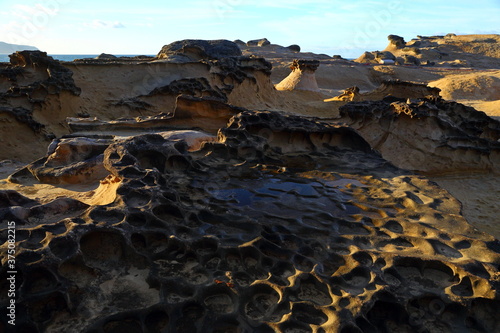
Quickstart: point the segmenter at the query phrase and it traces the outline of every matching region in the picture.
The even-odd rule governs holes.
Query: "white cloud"
[[[124,24],[118,21],[108,21],[98,20],[96,19],[89,23],[84,23],[85,26],[88,27],[96,29],[109,28],[125,28]]]

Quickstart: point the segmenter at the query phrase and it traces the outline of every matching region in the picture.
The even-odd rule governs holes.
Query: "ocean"
[[[89,58],[94,58],[98,56],[98,54],[87,54],[83,55],[81,54],[77,55],[73,55],[67,54],[59,55],[49,54],[49,56],[51,56],[55,59],[63,61],[72,61],[76,59]],[[0,54],[0,62],[10,62],[9,54]],[[124,56],[129,57],[137,56],[139,54],[136,54],[132,55],[114,55],[118,57]],[[148,55],[151,56],[156,56],[154,55]]]

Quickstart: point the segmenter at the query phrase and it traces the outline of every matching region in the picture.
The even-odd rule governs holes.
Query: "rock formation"
[[[291,44],[293,45],[289,45],[287,48],[294,52],[300,52],[301,50],[300,46],[296,44]]]
[[[406,43],[401,36],[392,35],[388,35],[389,43],[384,52],[389,52],[396,57],[396,64],[403,65],[432,65],[450,67],[464,67],[497,68],[500,64],[500,49],[499,45],[500,35],[465,35],[459,36],[451,34],[446,36],[433,36],[429,37],[419,36]],[[367,63],[380,63],[380,59],[376,56],[378,52],[367,52],[355,60],[356,62]]]
[[[395,48],[400,49],[398,48],[403,48],[406,44],[404,38],[396,35],[392,35],[392,34],[388,36],[388,39],[391,45]]]
[[[123,123],[138,117],[147,122],[163,119],[174,112],[178,94],[186,94],[201,98],[208,98],[227,102],[238,103],[243,99],[250,99],[257,107],[261,101],[248,95],[248,89],[259,89],[273,93],[272,84],[269,79],[271,64],[261,58],[232,57],[213,60],[205,59],[185,61],[192,53],[192,49],[186,49],[186,56],[177,50],[178,63],[173,58],[167,62],[148,61],[143,59],[97,59],[77,61],[63,64],[38,51],[25,51],[12,55],[12,64],[0,69],[1,97],[4,102],[0,106],[0,115],[5,121],[0,123],[0,129],[5,123],[6,129],[13,134],[4,138],[4,145],[0,147],[0,159],[14,159],[30,162],[43,156],[52,139],[69,134],[71,129],[65,118],[82,118],[81,123],[102,123],[115,128],[117,123]],[[36,148],[27,152],[22,143],[29,140]],[[263,74],[263,79],[256,81],[258,76]],[[132,67],[123,66],[124,62]],[[90,77],[87,72],[95,73]],[[214,132],[222,125],[218,124]],[[70,124],[77,123],[71,119]],[[184,124],[181,129],[187,129]]]
[[[439,97],[440,89],[431,87],[424,84],[420,84],[396,80],[389,80],[383,82],[378,88],[372,91],[364,93],[360,93],[360,89],[356,86],[345,89],[343,93],[333,98],[324,100],[325,102],[338,101],[344,101],[348,102],[355,101],[355,102],[362,101],[377,101],[389,97],[411,99],[430,97]]]
[[[387,159],[401,168],[429,173],[442,173],[454,171],[475,171],[498,172],[500,161],[500,122],[492,119],[483,113],[455,102],[447,102],[437,97],[402,100],[394,100],[393,96],[381,101],[353,102],[340,107],[340,115],[368,141],[374,149],[378,150]]]
[[[101,53],[100,55],[95,58],[96,59],[102,60],[103,59],[111,59],[115,60],[117,57],[111,54]]]
[[[277,90],[300,90],[319,91],[314,72],[315,72],[321,63],[317,60],[311,60],[295,59],[290,67],[292,71],[288,76],[275,86]]]
[[[176,57],[184,57],[192,61],[196,61],[202,59],[217,59],[221,58],[241,55],[241,51],[236,43],[226,40],[180,40],[164,46],[160,51],[157,56],[158,59]]]
[[[361,63],[367,63],[388,64],[395,64],[396,58],[390,51],[378,52],[380,51],[376,51],[374,52],[365,52],[362,56],[358,57],[355,61]]]
[[[263,39],[250,40],[245,44],[248,46],[256,46],[260,47],[267,46],[271,44],[267,39],[268,38],[261,38]]]
[[[355,81],[343,81],[344,87],[353,86],[338,98],[340,117],[332,116],[334,104],[322,102],[328,95],[300,89],[320,90],[314,75],[320,60],[295,60],[288,82],[293,91],[276,91],[271,80],[272,64],[260,57],[238,56],[231,41],[182,41],[165,46],[157,59],[111,60],[98,59],[60,63],[38,52],[13,55],[12,65],[0,67],[0,107],[2,139],[2,159],[17,154],[30,159],[26,144],[29,139],[40,140],[37,153],[28,163],[0,162],[0,260],[0,294],[8,295],[8,222],[16,223],[16,330],[20,332],[408,332],[494,332],[499,331],[500,243],[497,237],[471,225],[463,215],[468,208],[427,176],[444,172],[475,175],[482,170],[494,185],[500,163],[500,123],[469,107],[439,98],[439,90],[420,83],[381,80],[374,68],[330,58],[319,67],[334,66],[364,73],[381,87],[363,94]],[[479,208],[496,207],[495,187],[491,185],[492,198]],[[6,315],[0,318],[0,332],[10,330]],[[320,109],[330,113],[321,119],[311,114]],[[276,46],[254,47],[270,53]],[[0,306],[5,309],[10,301],[2,296]],[[398,66],[378,66],[383,70]]]

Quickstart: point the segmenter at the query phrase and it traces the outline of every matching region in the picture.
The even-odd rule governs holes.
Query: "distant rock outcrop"
[[[383,53],[391,53],[395,59],[395,63],[399,65],[412,65],[416,66],[425,65],[431,65],[449,67],[471,67],[494,68],[500,68],[500,35],[462,35],[448,34],[445,36],[419,36],[406,43],[403,37],[395,35],[388,35],[389,43]],[[356,62],[374,64],[387,62],[381,61],[385,58],[379,56],[379,52],[366,52],[356,60]]]
[[[398,49],[404,47],[406,44],[404,38],[396,35],[392,35],[392,34],[388,36],[388,40],[390,41],[390,45],[391,45]]]
[[[117,57],[111,54],[101,53],[100,55],[95,58],[96,59],[117,59]]]
[[[302,90],[319,91],[315,76],[315,72],[321,63],[317,60],[313,60],[295,59],[290,67],[292,71],[288,76],[274,87],[278,90]]]
[[[260,47],[269,45],[271,44],[270,42],[267,38],[263,38],[261,39],[251,40],[246,43],[247,46],[256,46]]]
[[[187,61],[197,61],[203,59],[218,59],[227,57],[240,56],[242,55],[241,51],[237,44],[228,40],[199,40],[189,39],[174,42],[170,44],[163,46],[157,56],[158,59],[170,58],[183,59]]]
[[[295,52],[300,52],[301,50],[300,46],[296,44],[293,44],[287,47],[287,48],[292,51]]]
[[[385,64],[394,64],[396,60],[396,57],[389,51],[376,51],[372,52],[366,52],[354,61],[361,63]]]

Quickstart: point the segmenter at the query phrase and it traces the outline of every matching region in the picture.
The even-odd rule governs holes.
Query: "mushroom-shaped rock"
[[[242,54],[240,49],[236,43],[228,40],[201,40],[187,39],[185,40],[177,41],[167,45],[163,46],[157,56],[158,59],[171,58],[173,57],[182,58],[187,61],[198,61],[202,59],[208,59],[210,60],[228,57],[241,56]]]
[[[311,60],[295,59],[290,67],[292,71],[288,76],[274,87],[278,90],[300,90],[319,91],[319,90],[315,76],[315,72],[321,63],[317,60]]]

